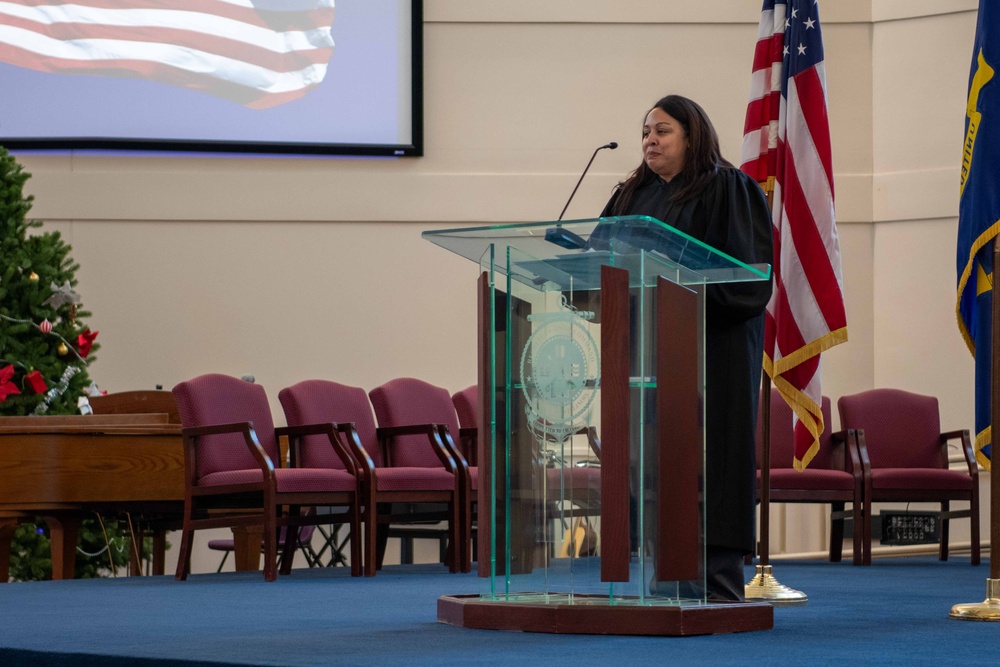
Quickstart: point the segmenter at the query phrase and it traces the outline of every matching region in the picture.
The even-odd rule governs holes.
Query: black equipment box
[[[880,512],[881,526],[881,543],[888,545],[909,545],[938,543],[940,539],[940,517],[938,512],[918,512],[890,511]]]

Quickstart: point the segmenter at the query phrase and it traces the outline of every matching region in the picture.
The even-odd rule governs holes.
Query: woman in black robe
[[[756,489],[755,434],[763,355],[764,312],[771,295],[771,281],[707,285],[705,309],[706,449],[705,491],[706,503],[706,583],[709,600],[743,600],[744,594],[743,556],[754,551]],[[642,132],[643,161],[616,189],[601,216],[646,215],[655,218],[747,264],[773,263],[772,227],[766,197],[755,181],[721,157],[717,134],[705,112],[696,102],[673,94],[662,99],[646,114]],[[611,225],[596,228],[591,243],[610,236],[634,246],[656,250],[658,239],[646,229],[616,229]]]

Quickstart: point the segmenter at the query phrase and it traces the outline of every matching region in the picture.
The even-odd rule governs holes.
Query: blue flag
[[[1000,4],[993,0],[980,0],[977,27],[970,74],[961,175],[957,261],[958,280],[957,307],[960,330],[975,358],[976,455],[980,463],[989,470],[991,448],[991,347],[993,263],[993,240],[1000,231],[1000,185],[997,175],[1000,170],[1000,79],[996,71],[1000,64]]]

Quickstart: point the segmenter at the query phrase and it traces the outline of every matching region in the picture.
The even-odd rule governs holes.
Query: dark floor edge
[[[0,648],[0,665],[8,667],[128,667],[138,665],[149,665],[155,667],[252,667],[247,663],[241,663],[198,660],[167,659],[133,656],[118,656],[114,655],[71,652],[56,652],[6,648]]]

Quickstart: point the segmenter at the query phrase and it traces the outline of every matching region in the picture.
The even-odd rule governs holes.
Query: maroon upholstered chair
[[[325,424],[329,427],[323,436],[310,436],[304,439],[303,456],[312,451],[324,459],[307,458],[313,466],[335,466],[339,463],[327,454],[328,444],[314,441],[320,438],[333,438],[342,440],[362,463],[369,506],[387,508],[390,504],[443,503],[446,509],[444,514],[434,513],[433,519],[443,518],[449,522],[449,536],[453,545],[466,537],[462,530],[460,475],[456,477],[453,460],[436,449],[428,455],[411,457],[393,456],[383,447],[389,440],[380,442],[368,394],[363,389],[324,380],[307,380],[279,391],[279,397],[289,426],[303,426],[309,424]],[[398,516],[385,512],[378,516],[377,532],[369,530],[366,536],[365,574],[371,576],[381,567],[384,556],[389,524],[418,516],[411,513]],[[436,427],[433,439],[429,440],[426,429],[415,447],[426,450],[442,447]],[[452,571],[458,571],[459,563],[455,560],[449,564]],[[377,524],[368,523],[370,529]]]
[[[862,471],[855,434],[844,431],[832,434],[831,400],[823,395],[821,406],[825,429],[820,436],[819,450],[804,471],[794,470],[794,446],[791,409],[776,389],[772,389],[770,408],[770,502],[787,503],[818,503],[831,505],[831,515],[829,557],[831,562],[839,562],[842,557],[845,518],[853,517],[853,565],[862,565],[863,484]],[[757,440],[758,482],[758,498],[761,477],[759,467],[762,456],[762,423],[758,419]],[[851,505],[850,511],[844,511],[847,503]]]
[[[477,468],[470,467],[452,437],[460,432],[458,417],[450,394],[447,390],[413,378],[398,378],[373,389],[368,393],[378,422],[377,437],[386,466],[394,467],[438,469],[442,466],[453,474],[458,513],[458,525],[450,545],[452,570],[467,572],[471,569],[471,499],[474,495],[478,479]]]
[[[460,429],[459,434],[459,441],[460,449],[470,466],[477,466],[477,454],[476,447],[478,435],[479,421],[478,385],[472,385],[453,394],[452,401],[458,417]]]
[[[864,564],[871,563],[871,504],[877,502],[937,502],[941,505],[940,560],[948,560],[948,521],[953,518],[969,518],[971,522],[971,563],[978,566],[980,560],[979,501],[978,467],[973,453],[968,430],[941,433],[938,402],[937,398],[894,389],[875,389],[839,398],[838,404],[842,427],[857,430],[865,486],[864,503]],[[966,463],[967,470],[949,470],[948,443],[953,440],[960,444]],[[969,510],[949,511],[951,500],[969,501]]]
[[[271,582],[277,578],[277,542],[279,527],[341,522],[350,523],[353,576],[362,574],[361,541],[361,479],[352,471],[330,467],[316,468],[297,467],[298,457],[294,447],[290,449],[290,467],[282,467],[278,442],[280,436],[296,437],[293,429],[274,429],[267,397],[261,386],[222,374],[207,374],[179,384],[172,389],[181,419],[185,457],[185,504],[176,578],[181,581],[188,576],[194,531],[205,528],[263,526],[264,579]],[[327,513],[301,516],[300,507],[338,505],[347,507],[347,515]],[[294,541],[285,541],[281,572],[286,575],[291,570]],[[288,506],[288,514],[282,512],[282,506]]]
[[[568,501],[568,508],[560,504],[551,506],[550,516],[562,519],[579,516],[600,516],[600,465],[601,450],[600,441],[593,426],[580,431],[577,435],[586,435],[590,448],[596,459],[581,461],[585,466],[572,465],[577,462],[572,460],[564,466],[547,468],[547,499],[551,502]],[[453,394],[452,398],[459,420],[463,455],[470,461],[475,461],[476,443],[478,431],[480,406],[478,396],[478,385],[473,385]],[[470,466],[474,481],[478,481],[478,469],[474,464]],[[475,493],[470,501],[477,502]],[[478,484],[474,484],[474,491],[478,491]],[[476,514],[473,507],[473,520]]]

